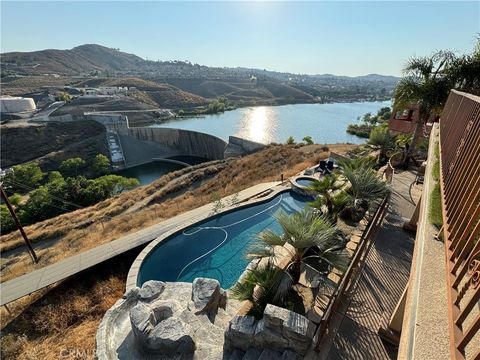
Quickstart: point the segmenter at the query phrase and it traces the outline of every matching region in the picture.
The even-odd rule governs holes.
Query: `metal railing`
[[[340,283],[329,302],[316,331],[315,340],[315,351],[320,351],[320,346],[329,325],[344,296],[348,291],[352,284],[358,277],[359,272],[365,262],[374,238],[378,231],[387,212],[391,194],[389,193],[380,203],[373,216],[369,222],[362,236],[358,246],[348,267],[344,274]],[[393,180],[394,168],[389,160],[386,166],[383,175],[384,179],[391,184]]]
[[[443,222],[443,233],[445,241],[446,261],[446,271],[451,359],[480,359],[480,309],[478,304],[480,300],[480,144],[480,97],[452,90],[446,103],[440,121],[440,164],[441,174],[440,179]]]

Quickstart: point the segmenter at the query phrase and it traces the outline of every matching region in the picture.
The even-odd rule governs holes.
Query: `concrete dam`
[[[163,161],[180,162],[168,158],[179,156],[188,156],[197,157],[209,160],[218,160],[233,156],[239,156],[256,151],[266,146],[265,145],[236,137],[230,136],[228,143],[215,136],[200,132],[180,129],[145,127],[129,127],[127,116],[116,114],[101,114],[95,115],[91,114],[84,117],[102,123],[107,129],[107,140],[110,150],[113,164],[120,168],[127,168],[155,161]]]

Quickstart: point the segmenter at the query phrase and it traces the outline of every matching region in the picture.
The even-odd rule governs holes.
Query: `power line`
[[[79,209],[83,209],[86,208],[82,206],[66,200],[62,198],[58,197],[47,192],[47,194],[46,195],[53,199],[57,200],[66,204],[69,205],[76,207]],[[24,188],[24,189],[32,191],[36,190],[38,190],[27,185],[21,183],[15,180],[11,180],[7,179],[7,181],[16,186]]]
[[[86,207],[82,206],[66,200],[62,198],[58,197],[47,192],[45,195],[66,205],[70,205],[75,207],[78,209],[86,209]],[[31,191],[38,190],[36,189],[12,179],[4,179],[12,185],[14,185],[22,188]],[[65,212],[67,212],[71,211],[70,209],[58,206],[55,205],[50,203],[48,205],[56,208]],[[105,215],[99,220],[106,219],[111,220],[112,218],[111,216]]]

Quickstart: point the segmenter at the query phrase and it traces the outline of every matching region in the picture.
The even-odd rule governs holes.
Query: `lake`
[[[118,171],[116,174],[122,176],[138,179],[141,185],[146,185],[151,183],[160,177],[170,172],[178,170],[185,166],[179,164],[167,162],[157,161],[152,161],[152,162],[136,166],[126,169]],[[178,156],[172,158],[178,160],[191,165],[195,165],[208,160],[200,158],[189,156]]]
[[[181,169],[183,166],[177,164],[171,163],[161,162],[156,161],[149,163],[140,165],[130,168],[119,171],[115,174],[131,178],[135,178],[139,181],[141,185],[146,185],[151,183],[163,175],[173,171]]]
[[[310,135],[316,143],[352,143],[357,144],[364,143],[366,139],[346,133],[347,124],[360,122],[356,119],[368,112],[376,113],[380,108],[391,105],[391,101],[376,102],[335,103],[329,104],[297,104],[278,106],[264,106],[241,108],[219,114],[188,118],[179,118],[151,127],[160,127],[177,128],[202,132],[214,135],[227,141],[229,136],[233,135],[263,143],[277,142],[284,143],[289,136],[293,136],[298,143],[305,136]],[[165,174],[180,169],[181,165],[162,162],[153,162],[120,171],[119,175],[137,178],[143,186],[148,184]],[[177,158],[190,164],[196,164],[202,160],[189,157]]]
[[[346,133],[347,124],[358,122],[357,118],[368,112],[375,113],[382,107],[391,106],[391,101],[374,102],[335,103],[329,104],[297,104],[278,106],[263,106],[242,108],[218,114],[187,118],[179,118],[160,124],[151,125],[154,127],[160,127],[175,128],[198,131],[210,134],[228,141],[228,136],[233,135],[263,143],[277,142],[284,143],[290,135],[299,143],[305,135],[311,136],[316,143],[353,143],[357,144],[364,143],[365,139]]]

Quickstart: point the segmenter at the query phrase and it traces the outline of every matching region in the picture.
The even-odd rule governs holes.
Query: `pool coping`
[[[220,211],[213,214],[211,212],[215,202],[209,203],[198,208],[190,210],[193,212],[200,213],[199,215],[192,215],[190,219],[181,222],[176,226],[150,242],[140,253],[133,262],[128,273],[126,283],[126,291],[131,289],[137,287],[137,281],[141,265],[146,258],[154,248],[174,235],[189,227],[204,221],[210,218],[229,213],[235,210],[246,208],[253,205],[263,203],[284,192],[292,190],[289,181],[286,182],[274,184],[269,188],[261,190],[245,198],[240,200],[236,204],[227,206]],[[221,201],[227,201],[235,195],[231,195],[221,199]],[[172,220],[176,217],[181,215],[185,216],[185,212],[170,219]],[[259,196],[265,193],[268,193],[263,196]],[[205,211],[200,210],[204,207]],[[242,191],[250,189],[248,188]]]

